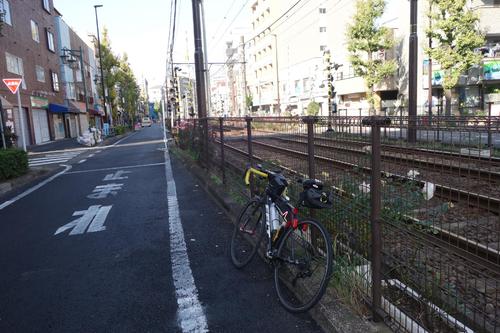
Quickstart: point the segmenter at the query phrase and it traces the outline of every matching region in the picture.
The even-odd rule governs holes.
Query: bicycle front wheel
[[[301,221],[296,229],[289,228],[283,236],[278,248],[277,258],[275,266],[275,285],[279,300],[286,309],[291,312],[303,312],[308,310],[314,306],[321,298],[324,294],[331,275],[333,263],[332,245],[330,236],[322,224],[315,220],[310,219]]]
[[[233,263],[237,268],[241,268],[247,265],[255,255],[263,237],[265,232],[264,206],[258,199],[253,199],[247,203],[240,215],[234,229],[230,247],[231,258]]]

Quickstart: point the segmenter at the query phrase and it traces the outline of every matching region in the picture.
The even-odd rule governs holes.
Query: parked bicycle
[[[291,312],[304,312],[313,307],[321,298],[324,294],[332,272],[333,261],[331,237],[321,223],[310,217],[298,219],[299,209],[295,206],[318,209],[327,208],[332,206],[330,194],[324,191],[322,181],[311,179],[299,180],[302,184],[303,190],[300,194],[298,205],[293,206],[286,194],[288,182],[284,175],[279,171],[266,170],[260,167],[247,169],[245,176],[245,183],[249,186],[251,173],[263,179],[267,179],[267,185],[262,195],[255,195],[244,207],[235,226],[230,246],[231,259],[236,268],[243,268],[251,261],[261,246],[262,241],[266,238],[265,247],[265,255],[274,267],[274,282],[278,297],[282,305]]]

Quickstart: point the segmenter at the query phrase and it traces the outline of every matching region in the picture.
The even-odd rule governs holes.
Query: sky
[[[99,26],[101,34],[105,26],[108,30],[111,46],[114,52],[122,55],[126,53],[132,68],[138,80],[147,79],[150,86],[162,84],[165,74],[170,13],[170,0],[144,0],[140,1],[128,0],[53,0],[55,8],[62,14],[65,22],[77,32],[82,39],[88,40],[88,34],[97,34],[95,18],[94,5],[99,4],[103,5],[98,11]],[[249,0],[205,0],[206,30],[209,62],[222,62],[226,61],[225,52],[225,41],[232,39],[237,40],[243,32],[248,31],[249,21]],[[177,23],[174,50],[174,62],[193,62],[194,47],[193,40],[192,7],[191,0],[177,0],[178,5],[177,14]]]

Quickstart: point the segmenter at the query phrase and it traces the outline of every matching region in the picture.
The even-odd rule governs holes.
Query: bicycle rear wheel
[[[319,222],[309,219],[299,222],[297,229],[289,228],[283,236],[278,248],[277,258],[275,266],[275,286],[280,301],[285,308],[291,312],[305,312],[314,306],[321,298],[325,292],[332,271],[333,259],[331,238],[325,228]]]
[[[258,248],[265,233],[265,225],[263,211],[263,205],[258,199],[253,199],[247,203],[240,215],[234,229],[230,247],[231,258],[233,263],[237,268],[241,268],[247,265],[252,259],[256,253]]]

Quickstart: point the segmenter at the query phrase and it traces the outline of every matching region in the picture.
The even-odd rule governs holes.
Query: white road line
[[[80,164],[81,164],[87,161],[88,160],[84,159],[82,160],[81,160],[77,163]]]
[[[13,198],[7,201],[6,201],[0,205],[0,210],[1,210],[28,195],[55,179],[66,172],[71,169],[71,165],[64,165],[65,169],[62,171],[56,174],[36,185],[27,190]]]
[[[95,156],[95,154],[91,154],[87,157],[90,158],[92,157]]]
[[[54,160],[48,161],[37,162],[29,163],[29,166],[38,166],[50,164],[63,163],[69,161],[66,159],[58,159]]]
[[[115,146],[126,139],[131,137],[137,134],[139,132],[136,132],[130,135],[126,136],[123,138],[119,140],[110,146],[105,146],[107,147],[111,147]]]
[[[172,264],[172,273],[177,301],[178,307],[178,316],[182,332],[208,332],[207,320],[204,311],[198,299],[198,293],[191,270],[181,221],[176,192],[176,187],[172,172],[168,149],[166,149],[164,154],[165,158],[165,169],[167,184],[168,212],[170,239],[170,252]]]
[[[106,168],[96,169],[67,172],[66,175],[95,172],[106,171],[122,169],[138,168],[156,166],[162,166],[166,164],[164,163],[154,163],[150,164],[134,165],[126,166],[112,167]]]

